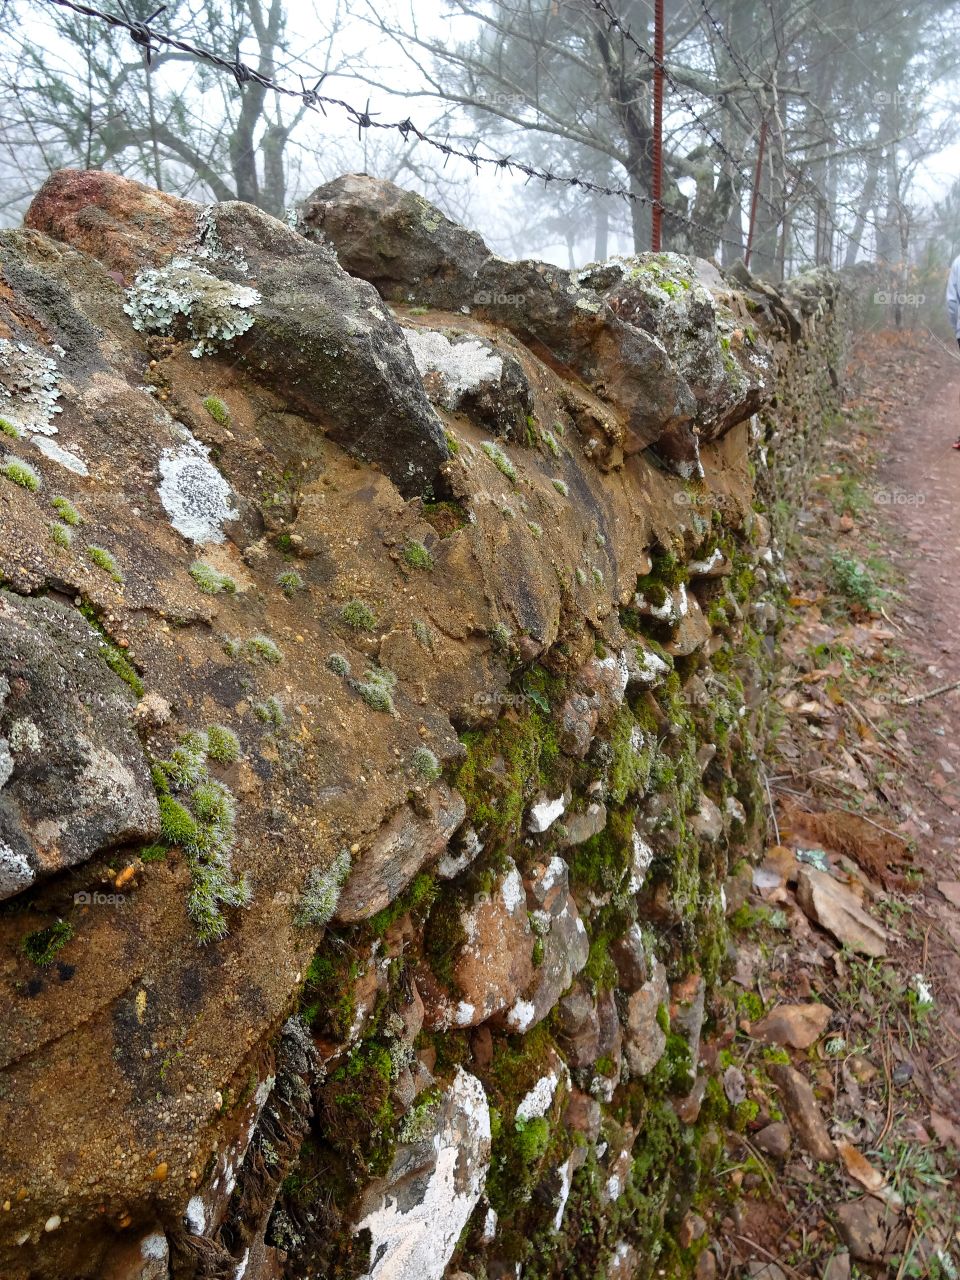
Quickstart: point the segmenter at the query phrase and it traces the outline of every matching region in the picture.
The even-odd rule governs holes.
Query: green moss
[[[758,1021],[763,1017],[764,1010],[762,998],[755,992],[745,991],[737,996],[736,1007],[738,1016],[746,1019],[752,1023]]]
[[[283,656],[281,651],[271,638],[262,634],[257,634],[244,641],[241,648],[242,655],[250,662],[277,665],[282,662]]]
[[[63,496],[56,496],[51,499],[51,504],[63,523],[72,527],[78,527],[82,522],[82,518],[78,510],[70,500]]]
[[[345,677],[351,675],[351,667],[349,661],[342,654],[334,652],[329,655],[326,661],[326,665],[328,669],[338,676]]]
[[[216,396],[212,395],[205,398],[203,402],[203,406],[211,417],[215,421],[220,425],[225,427],[229,425],[231,419],[229,409],[223,400]]]
[[[49,526],[50,534],[52,541],[58,546],[64,549],[69,549],[72,544],[73,535],[71,529],[65,524],[57,522],[52,522]]]
[[[540,433],[542,441],[554,458],[559,459],[561,456],[561,449],[554,435],[547,428],[542,428]]]
[[[107,666],[128,685],[138,698],[143,696],[145,689],[143,680],[124,651],[108,639],[101,639],[100,653]]]
[[[445,440],[450,454],[455,457],[459,455],[460,451],[460,444],[453,432],[448,429],[444,431]]]
[[[285,724],[286,716],[282,703],[273,695],[264,700],[253,704],[252,709],[255,716],[261,723],[279,727]]]
[[[74,935],[74,928],[68,921],[59,920],[52,925],[40,930],[27,934],[21,941],[21,950],[26,957],[39,966],[44,967],[49,966]]]
[[[122,583],[123,579],[113,555],[107,549],[94,545],[87,545],[86,552],[91,561],[110,575],[115,582]]]
[[[617,986],[617,973],[616,968],[609,954],[609,940],[604,932],[599,932],[591,937],[587,962],[582,972],[582,978],[591,984],[595,990],[611,990]]]
[[[569,497],[569,487],[566,482],[560,479],[554,479],[552,482],[554,489],[564,497]]]
[[[569,857],[571,883],[578,889],[591,890],[598,894],[617,891],[623,883],[632,862],[634,831],[632,808],[610,810],[607,822],[603,830],[571,850]]]
[[[13,483],[31,492],[36,492],[41,486],[40,477],[31,465],[18,459],[10,459],[0,469],[0,473]]]
[[[0,417],[0,432],[8,437],[16,440],[22,438],[22,433],[19,427],[4,417]]]
[[[211,565],[201,561],[196,561],[190,566],[189,573],[200,590],[204,593],[214,595],[224,591],[233,595],[237,589],[236,582],[230,577],[221,573]]]
[[[402,554],[405,563],[412,568],[424,571],[431,570],[434,566],[433,556],[422,542],[415,540],[409,540],[404,546]]]
[[[610,744],[612,756],[609,778],[610,796],[616,805],[621,805],[630,797],[640,797],[645,793],[650,782],[652,767],[657,754],[654,745],[647,743],[647,735],[629,704],[624,704],[617,712],[610,730]]]
[[[207,753],[210,759],[225,765],[235,762],[240,757],[240,742],[235,732],[226,726],[218,725],[213,725],[206,730],[207,746]]]
[[[411,626],[412,633],[421,646],[431,652],[433,652],[434,646],[434,636],[429,626],[424,622],[420,620],[414,620]]]
[[[343,606],[340,611],[340,619],[349,627],[358,631],[373,631],[377,623],[376,615],[370,607],[360,600],[354,599]]]
[[[310,926],[321,927],[326,925],[333,917],[341,890],[348,877],[351,867],[351,856],[349,850],[342,849],[327,868],[312,868],[309,873],[295,915],[296,923],[302,927]]]
[[[435,753],[428,748],[421,746],[414,753],[411,759],[411,769],[417,776],[427,782],[432,782],[439,778],[442,772],[441,766]]]
[[[487,457],[493,462],[497,469],[513,483],[517,482],[517,473],[516,469],[502,448],[496,443],[488,441],[482,443],[482,448]]]
[[[423,943],[424,954],[434,975],[449,987],[453,984],[455,962],[468,940],[461,917],[467,901],[465,891],[454,886],[445,886],[438,890],[436,901],[425,925]]]
[[[182,803],[170,795],[159,795],[158,800],[160,815],[160,827],[162,836],[169,844],[184,847],[194,844],[197,838],[198,826],[194,817]]]
[[[235,803],[233,795],[223,783],[210,778],[206,770],[206,760],[210,745],[210,733],[196,731],[184,735],[169,759],[154,761],[152,774],[158,793],[161,835],[165,843],[182,849],[191,872],[191,885],[187,900],[187,909],[201,944],[224,937],[228,927],[223,908],[246,906],[250,899],[250,888],[244,876],[234,877],[229,864],[235,833]],[[214,739],[222,747],[223,741],[215,728]],[[172,792],[190,793],[179,799]]]
[[[292,599],[297,593],[305,588],[305,581],[299,573],[293,570],[285,570],[277,575],[276,582],[283,592],[286,597]]]
[[[465,798],[472,822],[497,834],[519,830],[525,808],[540,790],[554,789],[562,760],[556,730],[549,713],[529,697],[522,710],[501,716],[492,730],[470,730],[460,736],[467,755],[454,777],[454,784]],[[541,692],[532,683],[524,692]]]
[[[169,851],[169,847],[162,843],[153,843],[140,850],[139,856],[141,861],[147,864],[165,860]]]
[[[394,713],[393,691],[396,684],[396,677],[393,672],[385,668],[370,668],[365,672],[362,680],[351,681],[352,686],[365,702],[374,710],[390,714]]]
[[[434,877],[425,871],[416,876],[407,889],[390,904],[367,921],[367,928],[377,937],[382,936],[402,915],[409,914],[424,917],[430,909],[439,891]]]

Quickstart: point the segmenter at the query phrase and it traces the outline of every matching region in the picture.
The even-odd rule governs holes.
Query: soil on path
[[[785,722],[770,771],[782,856],[822,845],[834,876],[850,885],[888,933],[886,956],[872,960],[850,956],[798,908],[795,870],[769,893],[755,875],[751,923],[738,938],[739,970],[753,975],[737,1008],[770,1010],[799,998],[833,1010],[822,1038],[788,1057],[813,1088],[804,1104],[846,1154],[832,1161],[811,1157],[777,1080],[777,1070],[757,1065],[756,1024],[741,1016],[732,1049],[756,1087],[762,1120],[780,1104],[795,1134],[784,1157],[765,1155],[764,1135],[747,1126],[741,1148],[731,1134],[732,1175],[747,1191],[714,1234],[717,1263],[703,1266],[702,1275],[782,1277],[932,1277],[955,1280],[960,1271],[960,687],[960,616],[960,452],[950,448],[960,432],[960,357],[930,336],[873,333],[859,340],[849,367],[844,421],[828,437],[823,473],[811,479],[811,496],[789,564],[791,609],[782,638],[784,665],[777,694]],[[766,857],[767,876],[783,862]]]

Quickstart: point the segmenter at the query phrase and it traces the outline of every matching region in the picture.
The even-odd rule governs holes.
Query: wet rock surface
[[[723,885],[761,838],[758,777],[771,658],[751,607],[777,591],[763,566],[773,536],[754,513],[759,453],[778,437],[761,477],[795,467],[836,393],[826,372],[841,337],[831,278],[814,278],[819,311],[746,286],[740,293],[677,255],[643,256],[582,273],[502,260],[419,198],[362,177],[327,184],[304,209],[307,237],[243,205],[194,206],[109,175],[62,173],[37,195],[25,231],[0,234],[0,413],[16,430],[3,436],[0,811],[10,855],[0,881],[12,907],[0,914],[0,1034],[14,1087],[0,1088],[0,1155],[11,1189],[0,1268],[12,1280],[342,1276],[513,1276],[548,1256],[551,1274],[631,1275],[643,1259],[672,1255],[681,1225],[705,1276],[714,1258],[694,1204],[697,1176],[719,1157],[717,1114],[755,1100],[723,1101],[726,942]],[[783,420],[770,398],[787,379],[795,391]]]

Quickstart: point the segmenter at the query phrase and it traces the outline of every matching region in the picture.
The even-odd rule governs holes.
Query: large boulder
[[[332,245],[345,269],[373,283],[386,300],[474,312],[510,330],[556,367],[568,367],[624,416],[627,431],[612,443],[616,452],[633,452],[661,441],[663,459],[682,475],[700,474],[698,436],[713,439],[757,411],[770,365],[766,347],[758,335],[728,322],[724,333],[718,327],[718,305],[689,260],[673,254],[642,255],[573,273],[538,261],[508,262],[491,253],[479,236],[454,225],[424,199],[364,175],[346,175],[316,189],[301,206],[301,224],[308,236]]]
[[[347,275],[332,255],[253,206],[235,202],[206,207],[158,194],[139,184],[111,175],[64,170],[52,175],[28,210],[26,224],[88,251],[127,283],[127,310],[139,330],[191,340],[194,355],[214,354],[222,347],[265,382],[282,387],[287,400],[352,454],[378,464],[406,495],[440,485],[440,468],[448,456],[442,426],[429,403],[409,349],[394,318],[373,289]],[[126,279],[134,264],[140,268],[131,280]]]

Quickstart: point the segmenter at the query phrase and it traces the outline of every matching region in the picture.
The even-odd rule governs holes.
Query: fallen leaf
[[[885,1179],[883,1174],[873,1166],[859,1150],[846,1141],[837,1141],[835,1144],[846,1170],[847,1174],[862,1185],[868,1191],[877,1193],[884,1185]]]
[[[931,1109],[930,1116],[930,1125],[942,1145],[952,1145],[960,1151],[960,1128],[949,1117],[938,1111]]]
[[[954,880],[942,880],[937,882],[937,887],[940,893],[950,902],[955,906],[960,907],[960,881]]]

